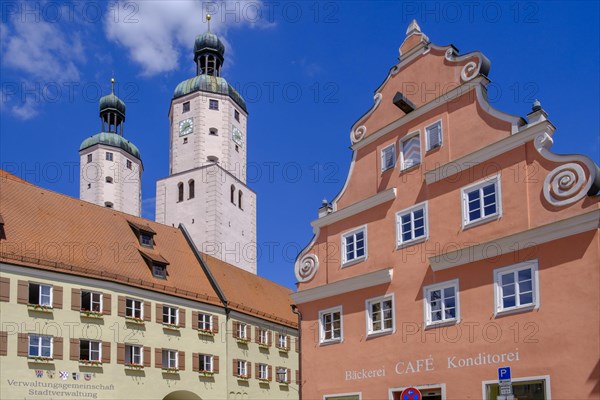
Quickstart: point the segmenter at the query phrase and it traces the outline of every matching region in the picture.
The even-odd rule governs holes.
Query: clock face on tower
[[[233,125],[232,134],[232,138],[235,143],[240,146],[242,146],[242,132],[239,130],[234,126]]]
[[[187,135],[193,132],[193,120],[192,118],[188,118],[179,122],[179,135],[182,136]]]

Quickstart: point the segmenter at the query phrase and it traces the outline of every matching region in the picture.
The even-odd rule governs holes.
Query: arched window
[[[218,130],[215,128],[210,128],[209,131],[209,135],[218,136]]]
[[[113,208],[113,203],[111,202],[105,202],[105,207],[109,208]]]
[[[218,157],[214,156],[208,156],[207,159],[208,162],[216,163],[220,162],[219,161]]]
[[[184,200],[184,186],[182,182],[178,183],[178,202],[180,202]]]
[[[231,185],[230,192],[230,199],[231,203],[235,205],[235,186],[233,185]]]
[[[241,209],[243,209],[242,204],[242,198],[243,194],[241,190],[238,193],[238,207]]]
[[[195,182],[192,178],[192,180],[189,180],[188,185],[189,183],[189,199],[193,199],[195,196]]]
[[[113,182],[113,178],[109,176],[108,175],[105,179],[106,183],[108,183],[112,184]]]

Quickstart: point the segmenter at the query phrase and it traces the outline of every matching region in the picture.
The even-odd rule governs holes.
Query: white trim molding
[[[350,266],[367,260],[368,256],[368,245],[367,224],[357,227],[345,232],[340,235],[340,241],[341,245],[340,248],[341,252],[340,256],[341,262],[341,268],[349,267]],[[357,253],[357,240],[356,235],[362,232],[363,239],[363,256],[356,256],[348,261],[347,246],[346,240],[352,236],[353,240],[354,248],[352,249],[352,253]]]
[[[291,296],[296,304],[301,304],[331,297],[371,287],[390,283],[393,275],[393,269],[389,268],[376,271],[361,275],[308,289],[294,293]]]
[[[411,386],[406,386],[391,388],[388,389],[388,396],[389,400],[394,400],[394,393],[402,392],[406,388],[413,387],[417,389],[422,392],[424,391],[436,389],[440,389],[441,393],[441,399],[446,400],[446,383],[439,383],[437,384],[430,384]]]
[[[462,230],[466,229],[499,219],[502,217],[502,201],[501,178],[500,174],[495,174],[461,188]],[[490,185],[494,185],[495,208],[496,208],[495,212],[488,215],[484,215],[485,211],[484,195],[480,190]],[[470,212],[469,207],[469,202],[468,195],[475,191],[479,191],[479,195],[480,217],[471,221],[469,217]]]
[[[545,400],[552,400],[551,391],[551,379],[550,375],[542,375],[540,376],[518,377],[514,377],[511,379],[513,383],[524,382],[530,381],[543,380],[545,384]],[[490,380],[482,381],[482,399],[487,399],[486,386],[489,385],[498,384],[498,380],[496,379],[494,380]]]
[[[337,306],[333,307],[319,311],[319,345],[323,346],[326,345],[335,344],[343,342],[344,335],[343,326],[343,308],[342,304]],[[339,312],[340,316],[340,338],[326,339],[324,337],[324,333],[323,316],[326,314],[333,314],[337,312]]]
[[[493,273],[494,277],[494,316],[499,316],[538,309],[540,306],[540,288],[539,281],[538,260],[535,259],[494,269]],[[526,269],[531,271],[531,287],[532,302],[524,305],[517,304],[518,291],[520,286],[519,281],[515,279],[514,284],[516,289],[514,293],[515,299],[515,306],[504,308],[502,304],[502,300],[501,276],[507,274]]]
[[[429,261],[433,271],[438,271],[455,267],[489,258],[492,248],[495,257],[538,245],[548,242],[599,228],[600,222],[600,210],[596,209],[590,212],[562,220],[496,239],[429,257]]]
[[[454,325],[460,323],[460,297],[459,292],[460,288],[459,283],[459,278],[451,280],[432,284],[423,287],[423,304],[424,322],[426,328],[432,328],[442,326]],[[443,314],[442,316],[443,320],[436,321],[432,321],[431,316],[430,292],[432,291],[439,290],[443,292],[443,290],[450,287],[453,287],[455,301],[454,305],[455,311],[455,317],[447,320]],[[439,309],[442,313],[445,311],[443,307]],[[439,299],[440,302],[443,299]]]
[[[350,393],[346,393],[332,394],[327,394],[323,395],[323,400],[336,400],[336,398],[344,397],[357,396],[358,396],[358,400],[362,400],[362,392],[354,392]]]

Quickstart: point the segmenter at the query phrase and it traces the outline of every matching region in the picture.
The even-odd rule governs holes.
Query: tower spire
[[[208,32],[210,32],[210,22],[211,18],[212,18],[210,14],[207,14],[206,18],[208,26]]]

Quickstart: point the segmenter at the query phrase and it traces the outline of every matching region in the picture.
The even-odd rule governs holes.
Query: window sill
[[[178,325],[170,324],[163,323],[162,325],[163,329],[171,330],[175,331],[179,331],[180,329],[180,327]]]
[[[531,305],[522,306],[510,308],[508,309],[498,310],[496,311],[494,316],[497,317],[501,317],[507,315],[515,314],[519,313],[532,311],[539,308],[539,306],[535,304],[531,304]]]
[[[85,318],[94,319],[103,319],[104,315],[102,312],[80,310],[80,316]]]
[[[267,344],[261,343],[259,343],[258,346],[259,348],[267,350],[270,349],[271,346]]]
[[[244,376],[237,376],[237,380],[242,381],[247,381],[245,382],[249,381],[250,377]]]
[[[249,339],[237,338],[236,337],[236,341],[238,344],[245,345],[249,345],[247,344],[251,341]]]
[[[54,363],[54,359],[53,358],[37,357],[28,357],[28,363],[47,364]]]
[[[425,325],[424,329],[427,330],[433,329],[441,327],[445,327],[455,325],[456,325],[461,321],[458,319],[454,319],[450,320],[435,322],[430,322]]]
[[[365,256],[360,258],[359,258],[349,261],[342,263],[341,267],[342,269],[360,263],[364,261],[366,261],[367,257]]]
[[[463,222],[463,231],[478,226],[482,225],[486,223],[498,220],[502,216],[498,213],[495,214],[491,215],[490,215],[472,222]]]
[[[401,168],[400,173],[403,174],[403,173],[413,171],[411,170],[416,169],[421,165],[420,161],[419,163],[414,164],[410,166]]]
[[[214,337],[215,336],[215,332],[211,330],[209,330],[197,329],[199,335],[208,336]]]
[[[125,369],[128,370],[144,370],[144,365],[140,364],[125,364]]]
[[[339,344],[343,342],[344,341],[340,338],[341,339],[335,339],[323,341],[322,341],[318,344],[321,346],[327,346],[332,345]]]
[[[145,325],[145,321],[142,319],[135,318],[129,317],[125,317],[126,323],[128,323],[141,326]]]
[[[102,368],[103,364],[103,362],[99,361],[93,361],[79,360],[79,366],[86,367]]]
[[[161,369],[162,373],[167,374],[179,374],[179,369],[177,368],[163,368]]]
[[[396,250],[399,250],[417,244],[424,242],[428,239],[428,235],[426,235],[412,240],[400,243],[397,243]]]
[[[381,175],[382,175],[389,171],[393,171],[394,170],[396,165],[394,163],[394,165],[387,168],[381,170]]]
[[[215,373],[211,371],[199,371],[199,376],[202,377],[210,378],[214,377]]]
[[[260,384],[269,384],[270,382],[271,381],[267,378],[259,378],[258,380]]]
[[[289,349],[285,348],[283,348],[277,347],[277,350],[282,353],[287,353],[285,354],[289,353]]]
[[[52,306],[48,306],[36,304],[28,304],[27,306],[29,310],[33,311],[49,313],[53,313],[53,309],[54,310]]]
[[[390,335],[394,333],[395,331],[391,329],[387,330],[374,332],[371,332],[367,333],[367,337],[366,338],[367,340],[376,338],[378,337]]]

